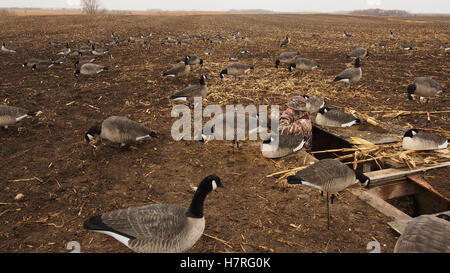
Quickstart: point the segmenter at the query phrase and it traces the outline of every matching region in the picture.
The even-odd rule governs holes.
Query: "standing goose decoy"
[[[310,59],[299,57],[297,57],[294,62],[290,64],[289,69],[289,71],[293,71],[294,68],[297,68],[301,70],[312,70],[320,67],[316,62]]]
[[[427,98],[427,104],[430,96],[431,97],[441,93],[445,92],[445,90],[438,82],[431,78],[427,77],[418,77],[414,80],[413,84],[410,84],[407,89],[408,95],[408,100],[412,100],[414,96],[419,96],[419,101],[420,103],[420,98],[423,97]]]
[[[188,56],[189,56],[187,63],[190,65],[195,65],[200,64],[198,65],[203,66],[203,59],[199,58],[196,54],[189,54],[191,55],[186,55]],[[177,62],[185,62],[183,61],[184,59],[185,61],[186,56],[182,60],[177,60]]]
[[[384,41],[381,41],[379,44],[379,45],[381,48],[385,48],[387,45],[388,44]]]
[[[275,67],[278,68],[280,64],[281,63],[285,63],[292,64],[295,60],[295,58],[299,55],[297,51],[291,51],[287,52],[281,52],[278,58],[275,63]]]
[[[16,53],[16,51],[7,47],[6,46],[4,42],[2,42],[1,52],[2,51],[8,53]]]
[[[185,56],[184,60],[179,64],[175,66],[169,70],[163,73],[163,76],[166,77],[172,77],[185,76],[189,74],[191,69],[189,62],[190,57],[189,56]]]
[[[369,57],[369,53],[367,49],[361,47],[357,47],[350,53],[346,56],[346,58],[350,58],[354,59],[358,58],[362,59],[367,58]]]
[[[361,79],[362,75],[362,71],[360,65],[360,59],[356,57],[354,67],[347,68],[340,73],[334,80],[336,82],[342,81],[348,84],[355,82],[357,82]]]
[[[106,139],[110,141],[115,143],[119,143],[121,147],[134,142],[150,137],[157,137],[156,133],[137,122],[131,120],[125,117],[117,116],[111,116],[106,119],[100,124],[92,126],[89,130],[85,135],[85,138],[88,144],[93,139],[95,135],[100,135],[101,138]]]
[[[404,50],[412,50],[413,48],[411,45],[404,41],[404,42],[401,43],[401,48]]]
[[[331,109],[327,107],[322,107],[317,114],[315,119],[315,123],[322,126],[331,127],[349,127],[356,124],[360,124],[360,119],[356,118],[352,115],[336,109]]]
[[[95,48],[94,45],[91,45],[92,53],[95,56],[101,56],[109,53],[109,50],[107,49],[99,48]]]
[[[29,116],[34,116],[37,114],[34,112],[32,112],[22,108],[12,106],[4,105],[0,105],[0,127],[6,129],[7,129],[9,125],[12,125],[21,120]]]
[[[208,88],[206,84],[207,75],[202,75],[200,78],[200,85],[195,85],[187,87],[178,91],[173,95],[169,99],[175,101],[177,100],[186,101],[193,101],[194,97],[200,97],[204,98],[207,96],[208,92]]]
[[[66,43],[66,47],[60,50],[57,54],[58,55],[68,55],[71,51],[71,47],[70,49],[69,43]]]
[[[344,30],[343,38],[351,38],[352,36],[353,35],[349,34],[345,31]]]
[[[394,35],[392,30],[390,30],[390,35],[389,36],[390,40],[394,41],[398,39],[399,38]]]
[[[188,210],[172,204],[155,204],[118,210],[91,217],[84,222],[83,228],[90,231],[94,231],[108,235],[114,238],[135,252],[150,253],[176,253],[183,252],[191,248],[198,240],[202,236],[205,226],[205,219],[203,213],[204,202],[208,194],[219,187],[224,187],[219,177],[215,175],[209,175],[201,181],[194,195]]]
[[[449,142],[447,138],[439,135],[435,135],[427,132],[416,129],[410,129],[404,134],[403,139],[402,148],[406,150],[429,150],[446,149]]]
[[[369,187],[370,183],[370,179],[362,173],[350,169],[346,164],[334,159],[322,159],[304,169],[299,171],[294,175],[286,177],[289,184],[302,184],[327,193],[327,203],[328,225],[329,230],[330,217],[328,197],[328,194],[331,193],[331,202],[333,205],[334,194],[344,190],[349,186],[358,180],[361,186]]]
[[[450,216],[446,214],[440,214],[436,216],[432,215],[422,215],[412,219],[408,224],[402,234],[397,241],[394,249],[394,253],[450,253]]]
[[[229,75],[238,76],[242,75],[254,69],[254,67],[253,66],[237,62],[232,62],[224,69],[220,72],[220,79],[223,79],[225,74]]]
[[[305,144],[309,138],[298,135],[286,135],[272,134],[264,140],[261,146],[261,150],[262,154],[265,158],[278,158],[283,157],[292,153],[294,153],[302,149]]]
[[[303,95],[303,96],[306,100],[306,103],[305,110],[310,113],[315,113],[319,111],[320,109],[324,107],[325,103],[325,102],[323,98],[315,97],[311,97],[307,95]]]
[[[290,39],[290,38],[287,34],[285,38],[280,45],[280,47],[285,47],[289,45],[291,40]]]
[[[76,70],[75,74],[78,78],[79,74],[88,75],[94,75],[106,70],[108,70],[108,67],[96,64],[90,63],[86,63],[82,65],[81,68]]]

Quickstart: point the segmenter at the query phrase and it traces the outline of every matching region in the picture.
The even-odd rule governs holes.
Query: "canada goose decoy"
[[[93,139],[95,135],[100,135],[101,139],[106,139],[110,141],[115,143],[119,143],[121,147],[134,142],[150,137],[157,137],[156,133],[137,122],[131,120],[125,117],[117,116],[111,116],[106,119],[100,124],[92,126],[89,130],[85,135],[85,138],[88,144]]]
[[[450,50],[450,43],[444,43],[441,47],[441,49],[444,49],[446,51]]]
[[[128,44],[131,41],[128,39],[122,39],[117,41],[117,45],[121,46],[124,45]],[[139,39],[138,45],[139,44],[145,44],[145,39]]]
[[[351,38],[352,36],[353,35],[349,34],[345,31],[344,30],[343,38]]]
[[[169,70],[163,73],[163,76],[166,77],[175,77],[188,75],[190,73],[191,67],[189,63],[189,61],[190,57],[187,55],[182,62],[175,66]]]
[[[229,56],[229,61],[238,61],[239,58],[237,54],[234,53]]]
[[[57,59],[58,60],[53,61],[53,62],[50,66],[49,64],[49,68],[55,65],[60,65],[66,62],[67,59],[66,56],[62,56]]]
[[[50,46],[59,47],[63,46],[62,45],[62,43],[58,41],[52,41],[48,43]]]
[[[294,175],[286,177],[289,184],[302,184],[327,193],[327,203],[328,225],[329,230],[330,216],[329,209],[328,194],[331,193],[331,202],[333,205],[334,194],[344,190],[349,186],[358,180],[361,186],[369,187],[370,183],[370,179],[360,172],[352,170],[345,164],[337,160],[328,158],[320,160],[304,169],[299,171]]]
[[[198,240],[202,236],[205,226],[205,219],[203,213],[204,202],[208,194],[219,187],[224,187],[219,177],[215,175],[209,175],[201,181],[194,195],[188,210],[172,204],[155,204],[118,210],[91,217],[84,222],[83,228],[90,231],[94,231],[108,235],[114,238],[135,252],[152,253],[174,253],[183,252],[191,248]]]
[[[404,50],[412,50],[413,48],[411,45],[406,42],[402,42],[401,44],[401,48]]]
[[[168,44],[176,44],[177,40],[175,38],[169,37],[165,37],[167,38],[163,39],[161,44],[167,45]]]
[[[379,44],[379,45],[381,48],[385,48],[387,45],[388,44],[384,41],[381,41]]]
[[[245,54],[249,53],[249,50],[247,48],[243,48],[243,50],[242,48],[240,52],[241,54]]]
[[[180,45],[192,45],[192,41],[191,43],[190,38],[186,38],[181,40],[177,43]]]
[[[446,214],[440,214],[436,216],[432,215],[423,215],[413,218],[407,225],[401,236],[398,239],[394,248],[394,253],[450,253],[450,216]]]
[[[322,126],[331,127],[351,127],[349,126],[360,124],[360,119],[356,118],[352,115],[336,109],[331,109],[327,107],[322,107],[317,114],[315,119],[315,123]]]
[[[314,34],[313,33],[312,38],[316,39],[320,39],[322,37],[318,34]]]
[[[189,54],[191,55],[186,55],[189,56],[187,63],[190,65],[195,65],[200,64],[198,65],[203,66],[203,59],[199,58],[196,54]],[[183,60],[177,60],[177,62],[181,62],[187,57],[185,56],[183,59]]]
[[[106,70],[108,70],[109,69],[105,66],[100,65],[92,63],[86,63],[79,67],[81,68],[76,70],[75,74],[78,78],[79,74],[88,75],[94,75]]]
[[[408,100],[412,100],[414,96],[419,96],[419,101],[420,103],[420,98],[423,97],[427,98],[427,104],[428,102],[430,97],[434,96],[441,93],[445,92],[445,89],[435,80],[431,78],[427,77],[417,77],[412,84],[408,85],[407,91],[408,93]]]
[[[254,69],[254,67],[250,65],[245,64],[236,62],[232,62],[224,69],[220,72],[220,77],[222,80],[225,74],[230,75],[237,76],[242,75]]]
[[[295,60],[295,58],[299,55],[297,51],[287,51],[289,52],[284,52],[280,53],[279,57],[278,58],[275,63],[275,67],[278,68],[280,64],[281,63],[285,63],[292,64]]]
[[[287,34],[285,38],[280,45],[280,47],[285,47],[289,45],[291,40],[290,39],[290,38]]]
[[[403,139],[402,148],[406,150],[429,150],[446,149],[449,142],[447,138],[439,135],[435,135],[421,130],[415,129],[410,129],[404,134]]]
[[[88,42],[89,47],[91,45],[99,45],[101,44],[97,41],[89,39]]]
[[[76,66],[74,67],[85,65],[83,64],[89,63],[93,63],[95,61],[95,57],[94,56],[84,55],[85,56],[81,56],[78,60],[76,60],[74,64]]]
[[[37,114],[34,112],[32,112],[22,108],[12,106],[4,105],[0,105],[0,127],[6,129],[7,129],[9,125],[12,125],[21,120],[29,116],[34,116]]]
[[[303,95],[303,96],[306,100],[305,110],[310,113],[315,113],[319,111],[320,109],[324,107],[325,103],[324,99],[322,98],[316,97],[312,97],[307,95]]]
[[[92,46],[94,45],[89,45],[91,46],[81,46],[78,51],[82,53],[87,53],[92,51]]]
[[[205,55],[211,55],[212,53],[210,49],[206,49],[204,52]]]
[[[109,50],[107,49],[99,48],[95,48],[95,46],[93,45],[91,45],[92,53],[95,56],[101,56],[109,53]]]
[[[32,58],[26,61],[26,62],[22,64],[22,67],[31,67],[31,70],[35,70],[38,66],[46,66],[47,68],[53,64],[53,60],[51,59],[45,59],[47,60],[41,59]]]
[[[320,67],[316,62],[310,59],[301,57],[297,57],[294,62],[290,64],[289,69],[289,71],[293,71],[294,68],[297,68],[301,70],[312,70]]]
[[[117,35],[113,32],[111,32],[111,38],[115,40],[119,39],[119,36]]]
[[[392,30],[390,30],[390,35],[389,36],[390,40],[394,41],[398,39],[399,38],[394,35]]]
[[[6,46],[4,42],[2,42],[1,52],[2,51],[8,53],[16,53],[16,51],[7,47]]]
[[[65,55],[62,56],[66,56],[73,59],[76,58],[80,57],[83,54],[79,51],[77,50],[73,50],[75,51],[72,51],[69,53]]]
[[[200,78],[200,85],[195,85],[187,87],[178,91],[173,95],[169,99],[175,101],[177,100],[186,101],[193,101],[194,97],[200,97],[204,98],[207,96],[208,92],[208,88],[206,84],[207,75],[202,75]]]
[[[68,55],[71,51],[71,47],[70,49],[69,43],[66,43],[66,47],[60,50],[57,54],[58,55]]]
[[[111,46],[116,45],[116,41],[114,40],[111,40],[104,42],[104,46],[108,47]],[[92,45],[94,45],[93,43]]]
[[[308,138],[303,136],[297,135],[286,135],[272,134],[265,139],[261,145],[261,149],[262,155],[266,158],[278,158],[283,157],[292,153],[294,153],[302,149],[305,143],[307,142]]]
[[[354,67],[347,68],[340,73],[334,80],[336,82],[342,81],[348,84],[355,82],[357,82],[361,79],[362,75],[362,71],[360,65],[360,59],[356,57]]]
[[[350,58],[354,59],[358,58],[363,59],[369,57],[369,53],[367,49],[360,47],[358,47],[356,48],[346,56],[346,58]]]

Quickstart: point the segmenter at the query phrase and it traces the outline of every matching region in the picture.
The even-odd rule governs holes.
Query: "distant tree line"
[[[381,16],[411,16],[411,13],[401,10],[392,10],[374,9],[368,9],[364,10],[356,10],[349,13],[351,14],[358,15],[362,15]]]

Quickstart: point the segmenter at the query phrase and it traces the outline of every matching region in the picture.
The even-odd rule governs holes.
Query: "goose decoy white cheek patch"
[[[213,180],[212,183],[212,189],[215,190],[217,189],[217,184],[215,180]]]

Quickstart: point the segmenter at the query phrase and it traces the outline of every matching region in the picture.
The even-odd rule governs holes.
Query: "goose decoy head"
[[[408,85],[407,91],[408,93],[408,99],[411,100],[413,99],[413,95],[414,95],[416,89],[416,85],[412,84]]]
[[[369,56],[369,51],[367,49],[366,54],[366,58],[370,57]]]
[[[306,99],[309,99],[309,96],[308,95],[304,95],[302,96]]]
[[[221,71],[220,74],[220,79],[223,79],[224,76],[222,75],[227,74],[227,69],[225,69]]]
[[[409,137],[411,138],[419,132],[419,130],[415,129],[411,129],[406,132],[405,133],[403,137],[404,138]]]
[[[199,80],[201,85],[204,85],[205,84],[205,80],[208,79],[207,75],[203,75],[199,78],[201,79]]]
[[[94,135],[99,135],[101,132],[101,125],[98,124],[91,127],[85,135],[85,139],[87,142],[87,144],[89,144],[91,140],[96,136]]]
[[[74,74],[77,78],[78,77],[80,73],[80,69],[77,69]]]
[[[291,65],[290,63],[289,70],[290,71],[292,71],[294,67],[295,69],[296,67],[296,63],[292,63]]]
[[[26,67],[27,66],[27,62],[26,62],[22,64],[22,67]]]
[[[79,63],[79,60],[77,60],[78,61],[75,61],[74,65],[76,68]]]
[[[36,64],[33,64],[32,68],[31,69],[33,72],[36,68]]]
[[[322,107],[319,111],[320,114],[323,114],[329,111],[330,109],[327,107]]]
[[[359,182],[359,186],[360,185],[364,187],[369,188],[370,182],[371,182],[370,178],[365,175],[362,173],[358,171],[355,171],[355,173],[356,177]]]
[[[203,66],[203,59],[200,59],[200,66]]]
[[[275,63],[275,67],[278,68],[280,64],[280,60],[278,58]]]
[[[447,221],[450,221],[450,216],[445,214],[441,214],[437,215],[437,217],[443,219]]]
[[[204,191],[208,193],[215,190],[219,187],[224,188],[224,186],[222,183],[220,178],[216,175],[209,175],[203,179],[198,188],[198,191]]]

